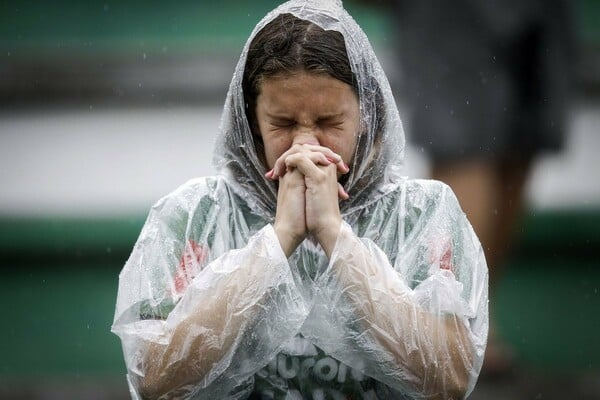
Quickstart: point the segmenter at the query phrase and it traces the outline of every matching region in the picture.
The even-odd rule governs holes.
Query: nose
[[[318,134],[314,128],[303,128],[298,130],[294,136],[293,144],[301,144],[320,145]]]

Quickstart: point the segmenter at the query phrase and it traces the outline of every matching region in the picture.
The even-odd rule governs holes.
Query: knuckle
[[[294,143],[291,148],[289,149],[295,152],[299,152],[303,150],[305,147],[305,145],[301,143]]]
[[[325,171],[321,171],[321,169],[319,172],[315,174],[314,178],[315,182],[320,184],[322,183],[326,183],[326,182],[328,179],[328,175]]]
[[[297,153],[293,154],[291,154],[285,158],[285,165],[288,166],[292,165],[297,163],[300,157],[301,156]]]

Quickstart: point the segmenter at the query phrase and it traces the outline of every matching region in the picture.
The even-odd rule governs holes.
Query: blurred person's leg
[[[451,187],[457,197],[462,208],[474,229],[483,247],[490,272],[495,269],[496,263],[492,256],[494,245],[495,224],[496,218],[495,212],[498,208],[500,197],[498,175],[495,167],[484,159],[464,160],[460,159],[452,162],[434,162],[432,166],[431,177],[446,183]]]
[[[498,165],[499,185],[500,197],[497,220],[497,229],[494,241],[494,254],[491,254],[492,259],[499,266],[490,272],[490,281],[493,282],[493,290],[496,288],[502,274],[503,262],[509,254],[513,244],[518,238],[520,231],[520,226],[519,222],[522,218],[525,207],[525,193],[533,159],[524,157],[519,159],[504,161]]]
[[[514,355],[511,347],[502,340],[497,328],[495,303],[493,299],[504,269],[505,260],[515,236],[518,218],[522,214],[524,194],[531,163],[528,159],[495,162],[488,159],[480,159],[433,162],[431,177],[445,182],[452,188],[482,244],[488,265],[490,280],[490,331],[484,366],[483,374],[494,375],[507,373],[514,364]]]
[[[446,183],[452,188],[481,242],[485,253],[490,275],[490,289],[493,291],[501,273],[502,263],[508,252],[515,236],[516,224],[522,212],[527,180],[531,163],[529,159],[512,160],[503,162],[497,162],[481,158],[470,160],[457,160],[453,162],[433,162],[431,177]]]

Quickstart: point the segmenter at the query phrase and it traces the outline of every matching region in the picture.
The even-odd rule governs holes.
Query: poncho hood
[[[234,192],[240,196],[254,212],[268,220],[273,220],[276,211],[277,188],[275,183],[266,179],[264,175],[267,169],[257,152],[246,114],[242,83],[249,47],[255,36],[262,28],[279,15],[288,13],[313,23],[325,30],[338,31],[343,35],[351,68],[357,83],[360,108],[360,129],[352,163],[345,185],[351,199],[340,202],[341,213],[346,215],[363,208],[387,193],[396,189],[400,181],[405,141],[402,126],[388,81],[364,32],[342,6],[341,1],[329,0],[293,0],[283,4],[266,15],[256,26],[245,44],[229,87],[215,148],[213,164],[218,174],[223,175]]]

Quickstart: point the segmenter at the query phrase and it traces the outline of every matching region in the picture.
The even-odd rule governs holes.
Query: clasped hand
[[[347,173],[349,169],[340,156],[327,147],[308,144],[295,144],[277,159],[273,168],[265,175],[268,179],[279,180],[277,207],[274,228],[284,252],[288,257],[304,239],[310,234],[314,236],[329,257],[333,251],[342,220],[337,199],[348,200],[348,195],[338,181],[338,176]]]

